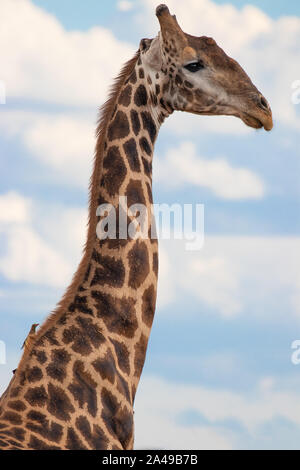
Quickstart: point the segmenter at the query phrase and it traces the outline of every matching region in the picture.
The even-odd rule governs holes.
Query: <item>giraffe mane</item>
[[[140,55],[139,49],[133,57],[124,64],[119,74],[115,79],[110,89],[108,99],[100,108],[96,131],[96,138],[97,138],[94,155],[93,169],[90,180],[89,189],[89,205],[88,228],[86,240],[83,250],[83,255],[79,265],[67,289],[55,308],[47,317],[41,327],[37,332],[34,340],[29,347],[25,350],[21,358],[17,371],[21,369],[21,363],[30,353],[36,342],[64,313],[73,299],[76,292],[82,281],[86,271],[92,250],[92,240],[96,233],[96,220],[95,216],[98,203],[97,198],[97,181],[101,175],[102,171],[103,154],[105,137],[107,128],[122,86],[126,80],[132,73]]]

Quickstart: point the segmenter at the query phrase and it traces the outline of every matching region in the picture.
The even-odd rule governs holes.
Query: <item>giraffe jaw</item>
[[[188,112],[199,115],[206,115],[208,116],[215,115],[234,116],[240,119],[249,127],[256,129],[260,129],[264,128],[267,131],[272,131],[273,125],[272,114],[264,116],[264,118],[260,119],[257,117],[245,112],[239,111],[226,107],[216,114],[216,113],[205,110],[206,111],[198,110],[185,110]]]
[[[255,129],[259,129],[263,128],[267,131],[271,131],[273,127],[272,115],[270,115],[263,120],[261,120],[254,116],[247,113],[241,113],[241,114],[236,117],[238,117],[248,126]]]

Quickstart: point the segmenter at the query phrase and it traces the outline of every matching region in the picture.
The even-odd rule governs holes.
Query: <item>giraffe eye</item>
[[[198,60],[200,61],[193,62],[188,64],[184,66],[184,68],[191,72],[195,72],[199,71],[199,70],[204,68],[204,64],[202,60]]]

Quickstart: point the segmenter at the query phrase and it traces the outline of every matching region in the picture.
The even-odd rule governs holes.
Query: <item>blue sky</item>
[[[205,207],[205,246],[199,253],[187,253],[181,241],[162,241],[158,304],[146,362],[136,404],[136,447],[195,448],[299,448],[300,422],[298,400],[300,366],[291,363],[291,343],[300,337],[300,236],[299,149],[300,105],[292,101],[293,85],[300,77],[299,58],[300,2],[185,0],[170,0],[169,6],[187,33],[212,35],[224,49],[241,63],[273,107],[275,126],[271,133],[248,129],[235,118],[200,117],[179,113],[162,126],[155,150],[154,175],[155,202],[203,203]],[[158,29],[153,0],[135,2],[97,1],[2,0],[0,7],[0,21],[9,26],[0,49],[3,67],[0,78],[6,85],[6,105],[0,105],[0,336],[7,346],[7,365],[0,365],[0,391],[4,390],[21,354],[20,347],[32,323],[40,321],[51,311],[64,291],[79,261],[85,233],[88,180],[91,168],[97,110],[106,97],[109,84],[122,65],[135,51],[141,38],[156,36]],[[184,175],[181,169],[183,157],[186,165]],[[257,8],[243,8],[249,4]]]
[[[58,0],[33,0],[34,4],[43,8],[47,11],[55,15],[68,30],[75,29],[86,30],[98,23],[111,28],[116,18],[124,20],[124,13],[117,8],[118,0],[105,0],[100,2],[96,0],[88,0],[84,3],[75,0],[66,0],[62,1]],[[281,0],[274,1],[270,0],[257,0],[253,1],[241,0],[234,0],[230,2],[226,0],[216,0],[215,3],[220,5],[229,4],[233,5],[239,9],[246,5],[250,4],[258,7],[274,19],[284,15],[300,15],[300,4],[295,0],[291,0],[288,2]],[[131,14],[133,9],[142,9],[143,2],[136,1],[132,3],[132,8],[127,11],[126,16]],[[118,37],[117,31],[114,31]]]

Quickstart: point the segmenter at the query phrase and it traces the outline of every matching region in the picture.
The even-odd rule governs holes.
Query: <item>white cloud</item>
[[[65,176],[69,182],[76,186],[88,187],[88,181],[92,168],[94,145],[95,124],[86,119],[72,117],[65,115],[49,116],[45,115],[36,117],[32,123],[32,127],[28,127],[23,136],[26,147],[39,160]]]
[[[25,147],[33,157],[54,170],[57,180],[62,180],[66,183],[87,189],[90,175],[92,171],[92,166],[95,142],[95,127],[96,115],[93,120],[89,115],[79,117],[78,115],[64,113],[50,114],[39,112],[15,111],[7,111],[0,116],[0,132],[13,139],[19,138]]]
[[[0,196],[0,228],[3,224],[18,223],[23,223],[29,221],[30,205],[30,200],[20,196],[19,194],[13,191],[12,191]]]
[[[95,119],[88,115],[79,116],[75,114],[60,113],[52,114],[21,111],[7,111],[0,116],[0,132],[13,139],[20,138],[25,147],[32,156],[55,171],[56,178],[72,185],[87,189],[92,166],[95,142]],[[183,142],[180,146],[167,151],[165,159],[154,158],[154,179],[168,186],[181,186],[185,185],[203,186],[213,191],[217,196],[227,199],[257,199],[263,197],[265,190],[264,185],[260,178],[251,171],[246,169],[231,167],[224,158],[208,160],[196,155],[195,146],[190,142]]]
[[[296,425],[300,426],[300,413],[298,403],[298,394],[292,391],[273,387],[274,383],[270,377],[263,378],[252,391],[245,394],[224,389],[214,389],[199,385],[185,385],[173,382],[171,383],[155,377],[144,376],[139,388],[135,404],[136,437],[135,448],[194,449],[227,449],[239,447],[241,437],[240,432],[230,430],[229,422],[235,421],[241,425],[244,431],[255,437],[261,427],[276,418],[283,418]],[[187,412],[197,415],[205,423],[184,425],[179,418]]]
[[[135,449],[197,449],[201,450],[206,449],[223,449],[225,450],[233,448],[233,443],[230,438],[230,432],[228,437],[221,426],[214,428],[212,426],[200,425],[186,425],[178,423],[176,420],[181,413],[193,409],[193,402],[188,400],[191,398],[190,388],[181,386],[177,384],[169,384],[161,379],[144,376],[140,384],[135,402]],[[196,397],[198,402],[200,397]]]
[[[176,15],[179,23],[183,30],[188,33],[197,36],[207,35],[208,36],[215,36],[216,41],[222,41],[222,47],[238,52],[250,42],[256,39],[258,35],[270,32],[272,28],[273,22],[270,18],[259,9],[253,6],[248,5],[239,10],[229,3],[224,5],[218,5],[210,0],[187,0],[184,4],[178,0],[168,0],[168,6],[171,13]],[[144,0],[144,4],[149,11],[149,21],[157,28],[157,21],[155,17],[155,9],[158,3],[154,0]]]
[[[47,285],[55,287],[67,286],[73,271],[73,265],[75,258],[74,251],[79,252],[82,244],[72,251],[72,258],[73,262],[68,259],[64,251],[58,249],[60,244],[51,242],[51,237],[45,237],[40,235],[34,226],[33,217],[35,210],[33,203],[29,200],[16,193],[9,192],[0,196],[0,230],[2,241],[2,248],[0,258],[0,273],[9,280],[15,282],[26,282],[41,285]],[[70,241],[70,232],[74,231],[75,236],[74,224],[68,228],[68,222],[70,221],[70,209],[65,212],[65,218],[61,213],[60,228],[60,235],[63,239],[64,232],[68,233],[67,240]],[[72,240],[74,244],[79,242],[80,235],[76,235]],[[65,230],[67,227],[69,231]]]
[[[162,245],[160,245],[159,256],[159,288],[157,296],[157,303],[162,307],[169,304],[173,300],[175,295],[174,288],[174,283],[172,280],[172,263],[169,257],[167,252]]]
[[[158,299],[165,298],[164,306],[169,305],[182,299],[188,297],[190,301],[197,300],[201,312],[201,302],[212,311],[228,318],[243,314],[259,317],[270,318],[274,321],[284,322],[292,316],[299,317],[299,290],[300,238],[291,237],[206,236],[204,246],[201,251],[187,252],[184,248],[185,240],[160,240],[160,248],[165,253],[160,263],[159,294]],[[168,297],[164,297],[164,289],[167,289]],[[172,268],[164,269],[165,263]]]
[[[264,193],[264,185],[262,181],[258,176],[248,169],[231,167],[227,161],[223,158],[208,160],[196,155],[195,145],[190,142],[184,142],[175,148],[168,150],[164,159],[154,159],[154,179],[168,187],[172,186],[176,187],[185,185],[202,186],[211,190],[218,196],[225,199],[237,200],[240,199],[259,199],[263,197]]]
[[[296,276],[295,283],[297,287],[297,288],[293,294],[291,300],[292,306],[295,312],[298,316],[300,319],[300,278],[299,274],[297,275]]]
[[[55,248],[57,252],[62,253],[68,261],[74,272],[80,260],[86,238],[87,232],[88,210],[81,208],[75,208],[55,205],[47,207],[47,205],[43,205],[38,211],[39,219],[39,229],[42,237]],[[40,214],[42,210],[44,214]]]
[[[5,255],[0,258],[0,271],[6,278],[12,281],[24,281],[36,284],[47,285],[57,287],[62,286],[71,275],[68,263],[37,234],[29,227],[22,226],[20,227],[11,227],[5,234],[7,238],[7,249]]]
[[[18,111],[7,111],[0,116],[0,132],[12,138],[20,138],[26,148],[32,156],[53,169],[59,178],[63,177],[67,183],[84,188],[88,187],[89,176],[92,170],[92,165],[95,142],[95,120],[88,115],[80,116],[76,114],[59,113],[53,114]],[[167,186],[180,186],[184,184],[207,187],[220,197],[227,199],[260,198],[264,195],[264,186],[262,181],[250,170],[232,167],[222,158],[209,161],[196,155],[195,146],[189,142],[184,142],[178,148],[168,150],[165,158],[161,160],[157,158],[154,159],[154,179],[162,182]]]
[[[189,290],[194,283],[195,294],[209,306],[215,307],[223,316],[231,316],[239,313],[242,309],[242,304],[239,298],[238,290],[239,286],[239,280],[237,275],[233,271],[230,265],[230,260],[220,256],[210,256],[209,258],[196,260],[190,263],[190,268],[194,281],[185,278],[184,287]]]
[[[188,252],[184,251],[184,247],[179,240],[173,241],[160,240],[160,251],[164,252],[160,260],[160,273],[158,287],[158,307],[164,307],[170,303],[187,296],[192,296],[196,300],[202,302],[208,307],[225,317],[230,317],[242,312],[244,305],[240,297],[241,279],[235,265],[237,260],[230,258],[224,249],[224,239],[219,236],[218,240],[210,241],[210,239],[206,239],[204,248],[199,252]],[[213,253],[212,246],[216,247],[215,253]],[[168,268],[171,264],[171,268],[166,269],[165,265],[166,263]],[[161,297],[164,301],[160,304]],[[176,270],[171,269],[176,266]]]
[[[16,97],[67,104],[88,105],[95,105],[106,99],[108,86],[120,69],[122,63],[133,55],[135,47],[117,40],[109,30],[97,26],[86,32],[66,31],[55,17],[34,5],[28,0],[2,0],[0,7],[0,15],[2,26],[0,34],[0,51],[2,67],[1,77],[7,88],[7,98]],[[192,34],[213,36],[226,51],[237,59],[249,74],[255,83],[269,99],[274,111],[275,123],[280,122],[298,129],[300,122],[296,107],[291,101],[292,92],[291,85],[298,77],[298,65],[300,57],[300,49],[297,45],[300,32],[300,19],[295,17],[273,20],[257,8],[249,5],[240,10],[231,5],[217,5],[210,0],[188,0],[184,3],[177,0],[170,0],[168,6],[172,12],[176,12],[178,19],[184,30]],[[206,132],[240,134],[251,132],[244,124],[233,118],[205,118],[181,116],[177,113],[176,117],[170,119],[167,124],[169,130],[186,134],[201,129]],[[141,15],[144,34],[154,36],[158,30],[158,23],[154,13],[157,2],[153,0],[144,0],[146,11]],[[119,8],[130,8],[132,2],[119,2]],[[149,27],[145,30],[145,16]],[[182,127],[182,119],[187,120]]]
[[[122,0],[117,3],[117,8],[121,11],[130,11],[133,7],[133,3],[130,1],[126,0]]]
[[[130,45],[117,40],[109,30],[102,27],[94,27],[87,32],[71,31],[66,31],[55,17],[34,5],[28,0],[0,0],[0,16],[1,22],[0,37],[1,79],[6,83],[7,103],[11,97],[17,97],[65,104],[88,105],[98,105],[106,98],[107,88],[112,79],[118,72],[123,62],[129,59],[133,54],[135,49]]]
[[[226,380],[227,382],[238,376],[241,378],[243,371],[243,362],[237,352],[234,353],[224,350],[221,352],[211,353],[203,356],[194,354],[188,358],[189,363],[193,364],[195,368],[195,376],[199,373],[207,380],[215,379],[217,376],[220,381]],[[186,356],[183,356],[180,365],[183,368],[183,364],[186,360]],[[175,355],[174,359],[177,359]]]

